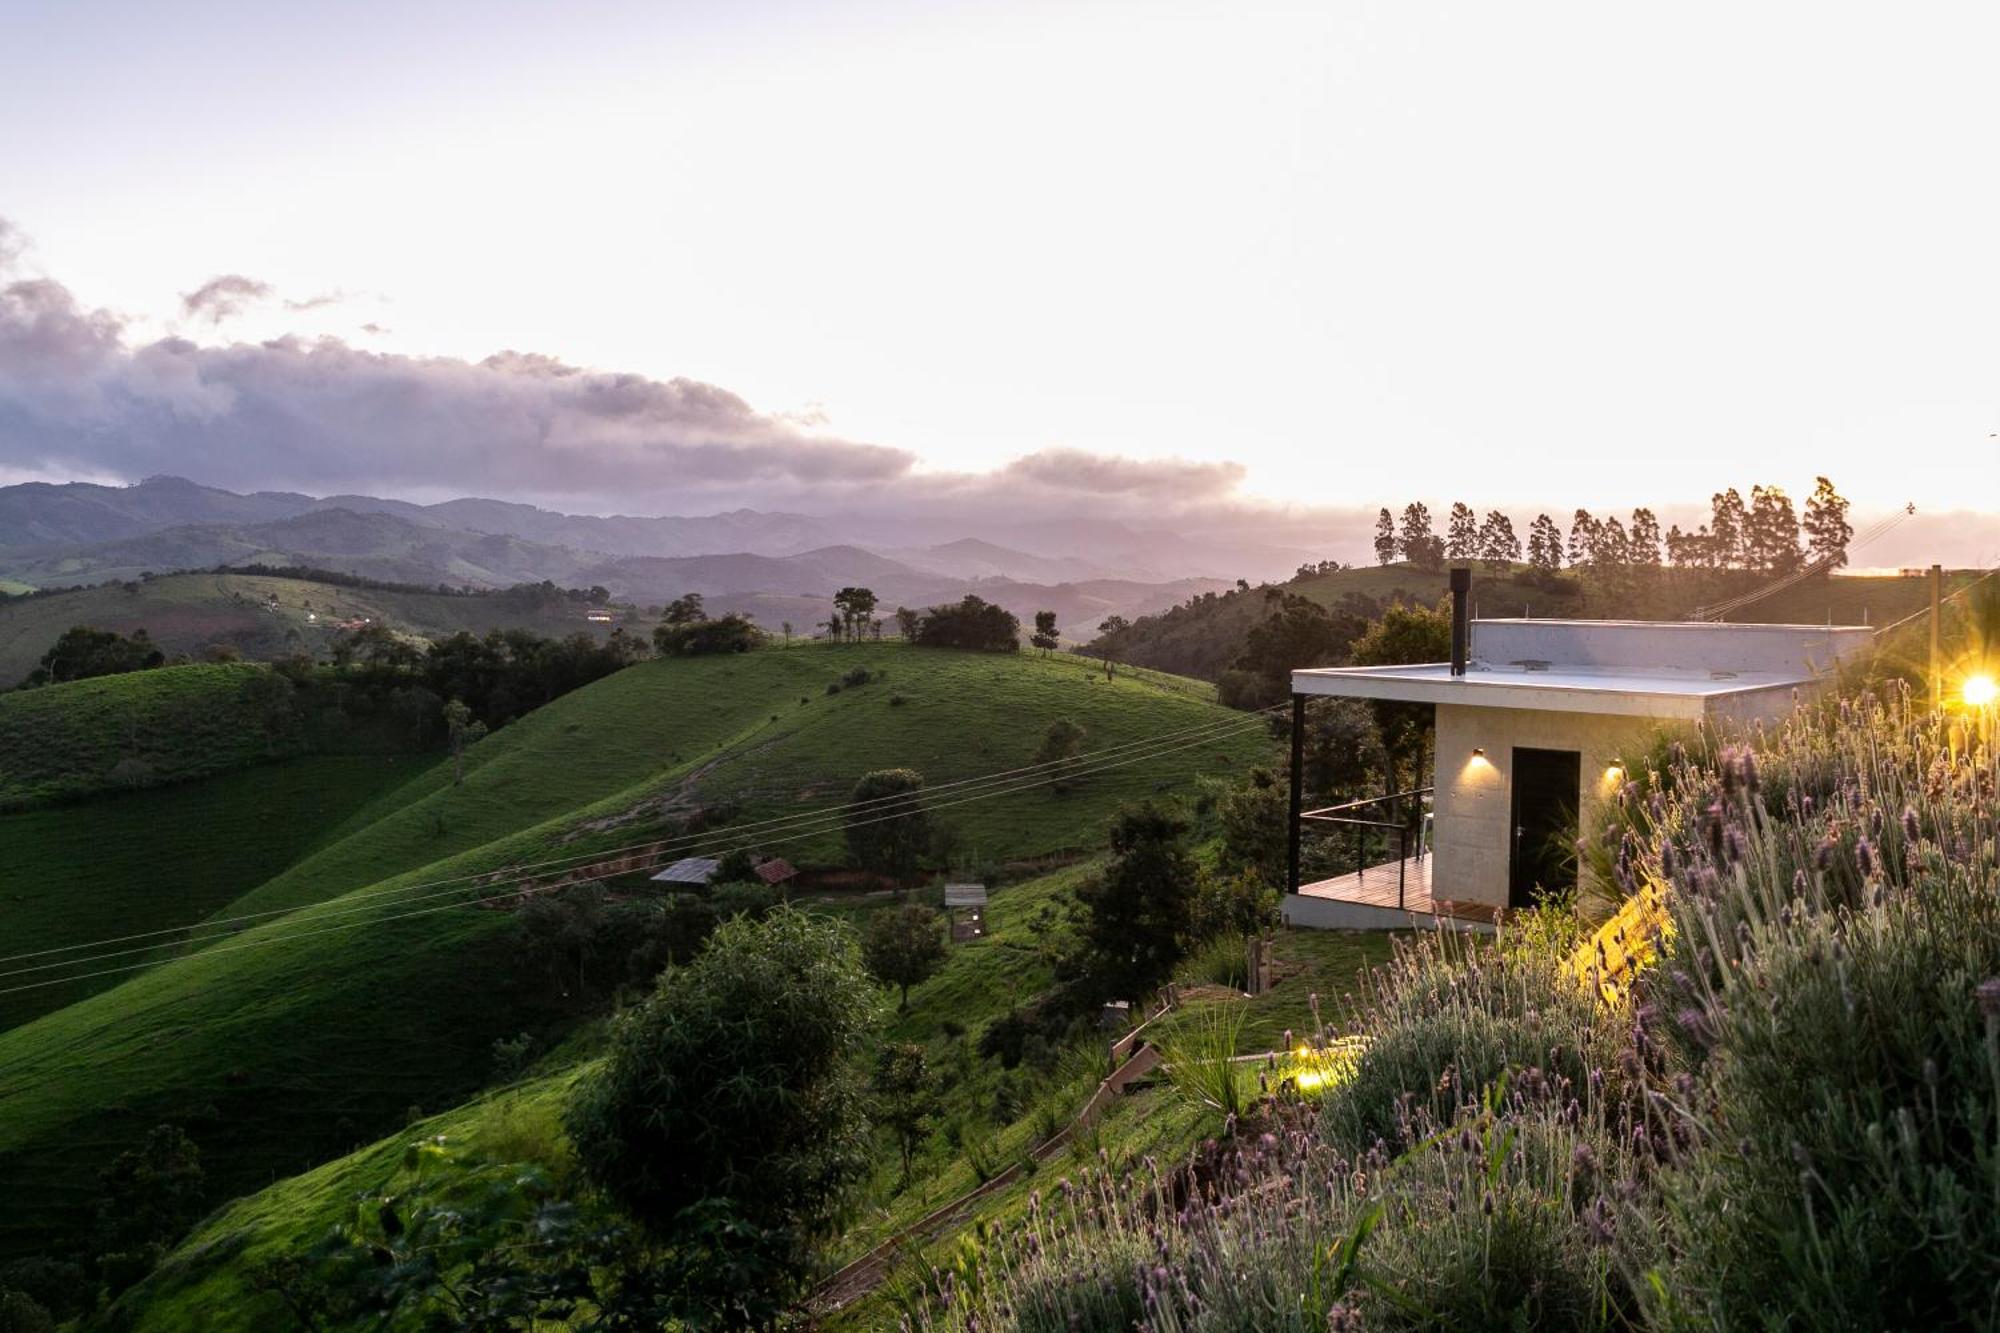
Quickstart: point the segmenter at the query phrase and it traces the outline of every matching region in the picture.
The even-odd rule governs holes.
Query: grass
[[[400,1123],[408,1106],[447,1106],[473,1093],[490,1073],[492,1040],[526,1029],[558,1036],[568,1020],[532,989],[510,984],[505,914],[462,909],[397,920],[395,889],[658,836],[663,803],[741,798],[747,819],[842,801],[861,771],[888,763],[914,763],[935,781],[1028,763],[1049,719],[1071,715],[1090,732],[1089,748],[1235,717],[1188,690],[1167,691],[1137,680],[1093,683],[1074,662],[932,651],[884,643],[641,664],[562,698],[473,747],[462,787],[435,767],[348,818],[313,855],[232,903],[227,914],[326,902],[348,892],[385,891],[337,904],[339,931],[312,936],[284,916],[0,1035],[0,1192],[14,1202],[0,1219],[0,1255],[34,1250],[85,1214],[98,1168],[157,1122],[182,1123],[203,1149],[214,1189],[231,1194],[301,1170]],[[1120,798],[1189,786],[1197,774],[1247,766],[1270,742],[1258,731],[1133,766],[1124,780],[1101,779],[1066,797],[1030,791],[943,812],[982,855],[1011,859],[1089,845]],[[834,838],[761,844],[806,862],[839,854]],[[826,696],[824,685],[857,664],[887,673],[884,681]],[[977,978],[938,978],[930,986],[981,986]]]
[[[561,1111],[571,1087],[589,1066],[581,1064],[480,1096],[445,1113],[420,1120],[398,1133],[221,1207],[202,1222],[149,1278],[121,1301],[121,1310],[132,1311],[134,1331],[201,1328],[212,1333],[252,1333],[286,1324],[290,1318],[279,1298],[252,1285],[251,1276],[260,1261],[304,1251],[353,1210],[355,1197],[406,1177],[402,1163],[405,1147],[416,1140],[441,1138],[449,1152],[505,1163],[532,1162],[561,1172],[568,1167],[568,1148],[560,1127]]]
[[[117,794],[86,802],[0,814],[0,904],[4,904],[8,945],[39,951],[190,925],[295,862],[371,800],[404,785],[434,761],[427,758],[384,756],[303,756],[165,788]],[[0,1031],[116,984],[116,976],[0,996]],[[1,990],[63,973],[46,970],[0,980]],[[40,958],[0,964],[0,971],[14,971],[50,961]],[[105,967],[138,960],[120,957]]]
[[[265,669],[245,663],[170,667],[0,694],[0,810],[188,780],[297,752],[297,747],[270,734],[265,724],[268,709],[252,694],[272,677]]]
[[[0,687],[19,681],[67,628],[83,624],[128,634],[142,627],[167,653],[196,653],[216,642],[236,646],[246,657],[268,658],[299,651],[325,658],[341,621],[364,616],[425,637],[443,637],[462,629],[481,634],[495,628],[527,628],[544,635],[607,631],[582,620],[581,608],[526,609],[497,598],[375,591],[263,575],[179,573],[132,584],[107,584],[54,595],[0,602]]]

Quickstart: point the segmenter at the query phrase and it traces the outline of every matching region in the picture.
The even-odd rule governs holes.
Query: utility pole
[[[1941,565],[1934,563],[1929,569],[1929,651],[1930,689],[1933,708],[1941,708],[1943,703],[1941,632],[1942,574]]]
[[[1301,883],[1301,831],[1303,800],[1303,773],[1306,705],[1308,696],[1295,692],[1292,696],[1290,748],[1288,859],[1288,892],[1297,893]]]

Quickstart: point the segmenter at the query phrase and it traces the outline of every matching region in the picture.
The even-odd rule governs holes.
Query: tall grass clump
[[[1232,1118],[1242,1115],[1247,1106],[1253,1074],[1236,1063],[1246,1011],[1241,1003],[1208,1003],[1170,1028],[1157,1042],[1167,1079],[1181,1095],[1202,1108]]]

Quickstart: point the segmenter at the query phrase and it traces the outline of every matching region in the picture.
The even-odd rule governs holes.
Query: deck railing
[[[1422,787],[1300,812],[1300,822],[1347,826],[1353,828],[1354,872],[1358,877],[1366,867],[1366,847],[1369,829],[1389,830],[1396,835],[1398,875],[1397,907],[1405,908],[1410,842],[1413,833],[1417,834],[1419,851],[1423,849],[1420,809],[1415,828],[1407,812],[1406,802],[1419,802],[1433,792],[1433,786]],[[1389,818],[1367,817],[1366,812],[1385,808]],[[1295,893],[1300,886],[1295,882],[1291,887]]]

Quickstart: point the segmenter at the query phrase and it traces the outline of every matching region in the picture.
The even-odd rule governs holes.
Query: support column
[[[1288,869],[1288,890],[1295,894],[1301,885],[1301,845],[1303,797],[1303,776],[1306,694],[1292,693],[1290,751]]]

